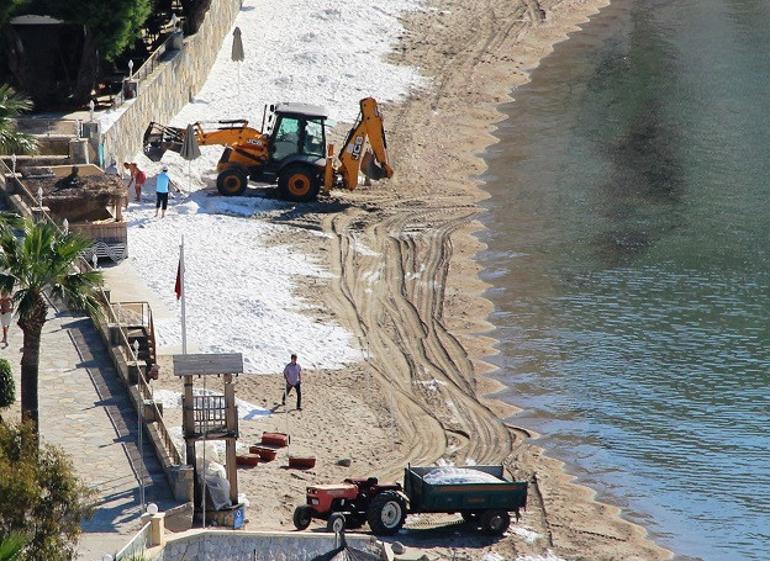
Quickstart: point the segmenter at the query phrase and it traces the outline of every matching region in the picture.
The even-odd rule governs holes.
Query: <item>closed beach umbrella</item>
[[[245,56],[243,44],[242,39],[242,33],[239,27],[236,27],[233,32],[233,41],[231,53],[231,57],[232,61],[237,62],[241,62],[245,60]]]
[[[239,27],[235,27],[233,34],[233,40],[231,52],[231,60],[237,63],[238,73],[237,81],[238,85],[238,95],[240,95],[241,69],[241,64],[239,64],[245,60],[245,55],[242,38],[242,33]]]
[[[188,161],[188,181],[191,190],[191,161],[201,156],[201,153],[193,126],[188,124],[182,146],[180,152],[182,158]]]

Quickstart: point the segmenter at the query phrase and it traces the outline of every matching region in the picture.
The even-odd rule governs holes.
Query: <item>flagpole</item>
[[[184,238],[182,234],[180,249],[180,263],[179,267],[180,271],[180,281],[181,303],[181,319],[182,341],[182,354],[187,354],[186,314],[186,294],[184,278],[185,276],[184,251]]]

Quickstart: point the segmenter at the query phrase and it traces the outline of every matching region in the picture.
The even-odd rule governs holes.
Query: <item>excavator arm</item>
[[[217,127],[207,131],[200,121],[193,124],[197,142],[201,146],[222,145],[228,147],[243,145],[255,144],[255,140],[262,136],[261,132],[248,126],[248,120],[230,120],[216,122]],[[166,126],[152,121],[145,132],[143,140],[143,149],[146,156],[151,160],[156,162],[160,161],[166,151],[180,152],[186,135],[186,129],[182,128]]]
[[[340,165],[338,171],[341,177],[343,186],[350,190],[354,190],[358,185],[358,174],[360,170],[373,179],[390,178],[394,173],[389,161],[387,151],[387,144],[382,117],[376,101],[372,98],[365,98],[360,101],[360,111],[358,119],[349,132],[338,155]],[[332,174],[327,171],[325,175],[325,189],[327,193],[331,188],[331,178]],[[369,149],[365,148],[368,140]],[[328,161],[327,168],[332,164]]]

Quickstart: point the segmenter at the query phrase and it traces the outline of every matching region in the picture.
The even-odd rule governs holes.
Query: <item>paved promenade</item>
[[[101,339],[88,318],[51,310],[43,332],[39,386],[42,441],[62,447],[71,458],[78,474],[97,494],[96,510],[92,519],[84,523],[79,549],[81,559],[100,561],[104,553],[115,553],[139,527],[140,503],[139,474],[144,473],[147,502],[156,502],[163,509],[173,504],[168,485],[145,432],[144,456],[140,455],[137,445],[137,415],[130,404],[126,389],[114,370]],[[22,336],[20,329],[14,324],[11,329],[9,347],[0,350],[0,355],[10,360],[19,383]]]

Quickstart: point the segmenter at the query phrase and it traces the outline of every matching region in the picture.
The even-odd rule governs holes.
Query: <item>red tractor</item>
[[[346,528],[357,529],[367,523],[376,535],[391,535],[397,533],[403,524],[407,513],[407,500],[399,483],[380,484],[375,476],[365,479],[345,479],[343,483],[338,485],[320,485],[307,488],[306,504],[297,507],[294,512],[293,523],[298,530],[305,530],[314,518],[327,520],[327,530],[337,533]]]

